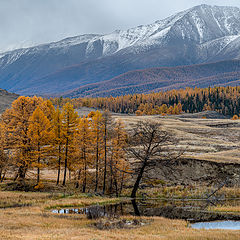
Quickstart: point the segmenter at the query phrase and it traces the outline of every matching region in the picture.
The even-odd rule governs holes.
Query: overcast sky
[[[233,6],[240,7],[240,0],[0,0],[0,52],[13,48],[54,41],[62,39],[66,37],[90,33],[109,33],[117,29],[125,29],[139,25],[151,23],[164,18],[179,11],[187,9],[193,6],[201,4]]]

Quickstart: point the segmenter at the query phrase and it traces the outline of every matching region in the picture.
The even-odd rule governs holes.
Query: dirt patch
[[[91,225],[100,230],[104,230],[119,229],[129,229],[139,227],[150,224],[151,221],[150,220],[142,219],[132,219],[126,220],[128,219],[119,219],[115,218],[111,219],[107,218],[102,218]]]
[[[227,186],[240,186],[240,164],[222,163],[215,162],[203,160],[191,159],[182,159],[177,161],[176,161],[169,164],[163,161],[158,163],[156,167],[148,173],[148,176],[152,178],[158,179],[163,181],[169,185],[192,185],[196,184],[201,185],[207,185],[216,184],[220,183],[224,181],[228,178]]]

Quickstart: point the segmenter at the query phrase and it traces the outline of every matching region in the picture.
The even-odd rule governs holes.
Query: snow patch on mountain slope
[[[68,47],[80,44],[86,42],[87,42],[97,37],[99,37],[102,35],[92,34],[85,34],[87,35],[82,35],[74,37],[64,39],[60,41],[49,44],[49,47],[52,48],[57,48]]]
[[[207,48],[218,44],[217,51],[220,51],[228,45],[234,37],[240,34],[240,11],[238,8],[230,7],[221,7],[205,5],[200,5],[174,15],[162,20],[159,20],[151,24],[140,26],[123,31],[117,30],[112,33],[104,35],[92,34],[88,34],[65,39],[60,41],[41,45],[27,49],[22,49],[14,51],[10,53],[1,54],[0,59],[0,66],[5,66],[18,60],[23,54],[34,54],[42,51],[46,52],[51,49],[59,49],[63,52],[68,50],[70,47],[82,44],[86,47],[85,51],[86,57],[96,52],[96,57],[108,56],[124,50],[138,52],[144,51],[153,45],[161,46],[167,36],[171,31],[177,37],[188,40],[198,45],[198,51],[203,50],[203,54],[205,54]]]
[[[27,48],[25,49],[15,50],[10,52],[4,53],[1,55],[0,60],[0,67],[3,68],[11,64],[19,59],[20,57],[29,52],[29,49]]]

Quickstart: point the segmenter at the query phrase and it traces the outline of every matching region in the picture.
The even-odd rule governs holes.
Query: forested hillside
[[[171,67],[162,67],[131,71],[120,75],[110,80],[87,85],[81,87],[72,91],[67,92],[62,95],[69,97],[105,97],[114,96],[114,97],[122,95],[138,93],[149,93],[155,90],[155,92],[188,87],[199,87],[204,88],[210,86],[236,86],[240,81],[240,60],[230,60],[219,62],[187,66]]]
[[[240,111],[240,87],[209,87],[207,88],[190,88],[147,94],[137,94],[114,97],[102,98],[84,98],[70,99],[56,98],[51,100],[56,104],[62,104],[69,101],[77,108],[84,106],[103,109],[107,109],[112,112],[143,115],[142,114],[150,115],[155,114],[179,114],[180,112],[193,113],[200,112],[206,110],[214,110],[224,115],[228,116],[239,115]]]

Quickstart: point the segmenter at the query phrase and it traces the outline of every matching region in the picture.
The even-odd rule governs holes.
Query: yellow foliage
[[[234,115],[232,118],[232,120],[238,120],[239,119],[237,115]]]

